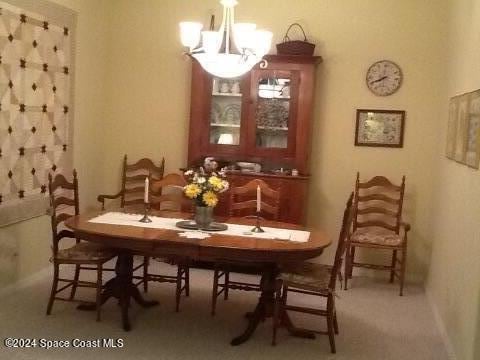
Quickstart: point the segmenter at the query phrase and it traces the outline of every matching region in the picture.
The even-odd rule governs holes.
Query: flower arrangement
[[[223,169],[217,172],[214,169],[206,170],[201,166],[198,171],[193,169],[187,170],[184,174],[188,184],[184,188],[184,194],[189,198],[195,201],[197,206],[210,207],[216,206],[218,202],[218,194],[225,191],[229,188],[229,184],[227,180],[225,180],[225,170]]]

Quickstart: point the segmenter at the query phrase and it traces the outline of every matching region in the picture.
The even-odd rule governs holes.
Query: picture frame
[[[356,114],[355,146],[383,147],[398,148],[403,148],[404,135],[405,119],[406,112],[402,110],[390,110],[368,109],[357,109]]]
[[[470,93],[469,104],[469,114],[468,125],[467,138],[466,151],[465,162],[467,166],[477,169],[479,169],[480,161],[480,90]]]
[[[446,157],[452,160],[455,160],[455,141],[457,126],[458,97],[454,97],[450,99],[449,106],[449,115],[447,129],[446,152]]]
[[[480,163],[480,89],[475,91],[459,95],[451,98],[449,104],[449,113],[447,130],[446,149],[445,153],[447,158],[476,169],[479,169]]]

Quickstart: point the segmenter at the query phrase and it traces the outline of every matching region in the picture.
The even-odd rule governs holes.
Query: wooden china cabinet
[[[214,157],[219,164],[229,166],[228,179],[232,186],[240,186],[254,178],[261,178],[281,193],[281,206],[280,221],[303,224],[305,219],[309,174],[308,164],[310,152],[311,129],[311,120],[313,107],[316,65],[322,61],[320,57],[306,56],[266,55],[268,66],[264,69],[258,65],[241,78],[231,79],[216,78],[204,71],[198,62],[193,61],[191,95],[191,105],[188,160],[188,166],[197,166],[203,163],[204,157]],[[229,193],[223,193],[215,211],[219,215],[228,213]],[[238,170],[237,162],[248,162],[260,164],[261,170],[249,168]],[[299,175],[292,175],[292,169],[296,169]]]

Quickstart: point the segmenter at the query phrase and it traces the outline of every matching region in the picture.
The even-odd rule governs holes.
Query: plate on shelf
[[[211,106],[210,121],[211,123],[216,124],[220,123],[222,114],[222,110],[220,105],[218,103],[214,102],[212,102]]]
[[[221,118],[223,123],[236,125],[240,125],[241,109],[240,105],[236,104],[230,104],[226,106],[225,107]]]
[[[256,112],[257,126],[261,126],[265,128],[271,128],[277,130],[280,128],[285,128],[288,126],[289,110],[289,103],[287,102],[274,99],[268,99],[270,100],[259,101]]]

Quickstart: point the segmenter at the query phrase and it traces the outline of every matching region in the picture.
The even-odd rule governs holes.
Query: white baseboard
[[[433,296],[429,291],[428,287],[425,287],[425,293],[428,301],[432,310],[437,327],[439,329],[440,335],[445,346],[448,356],[449,360],[457,360],[456,353],[450,338],[447,332],[446,327],[435,302]]]
[[[0,299],[14,292],[25,288],[30,286],[47,276],[51,274],[51,265],[40,270],[32,275],[25,278],[21,280],[8,285],[1,289],[0,290]]]

